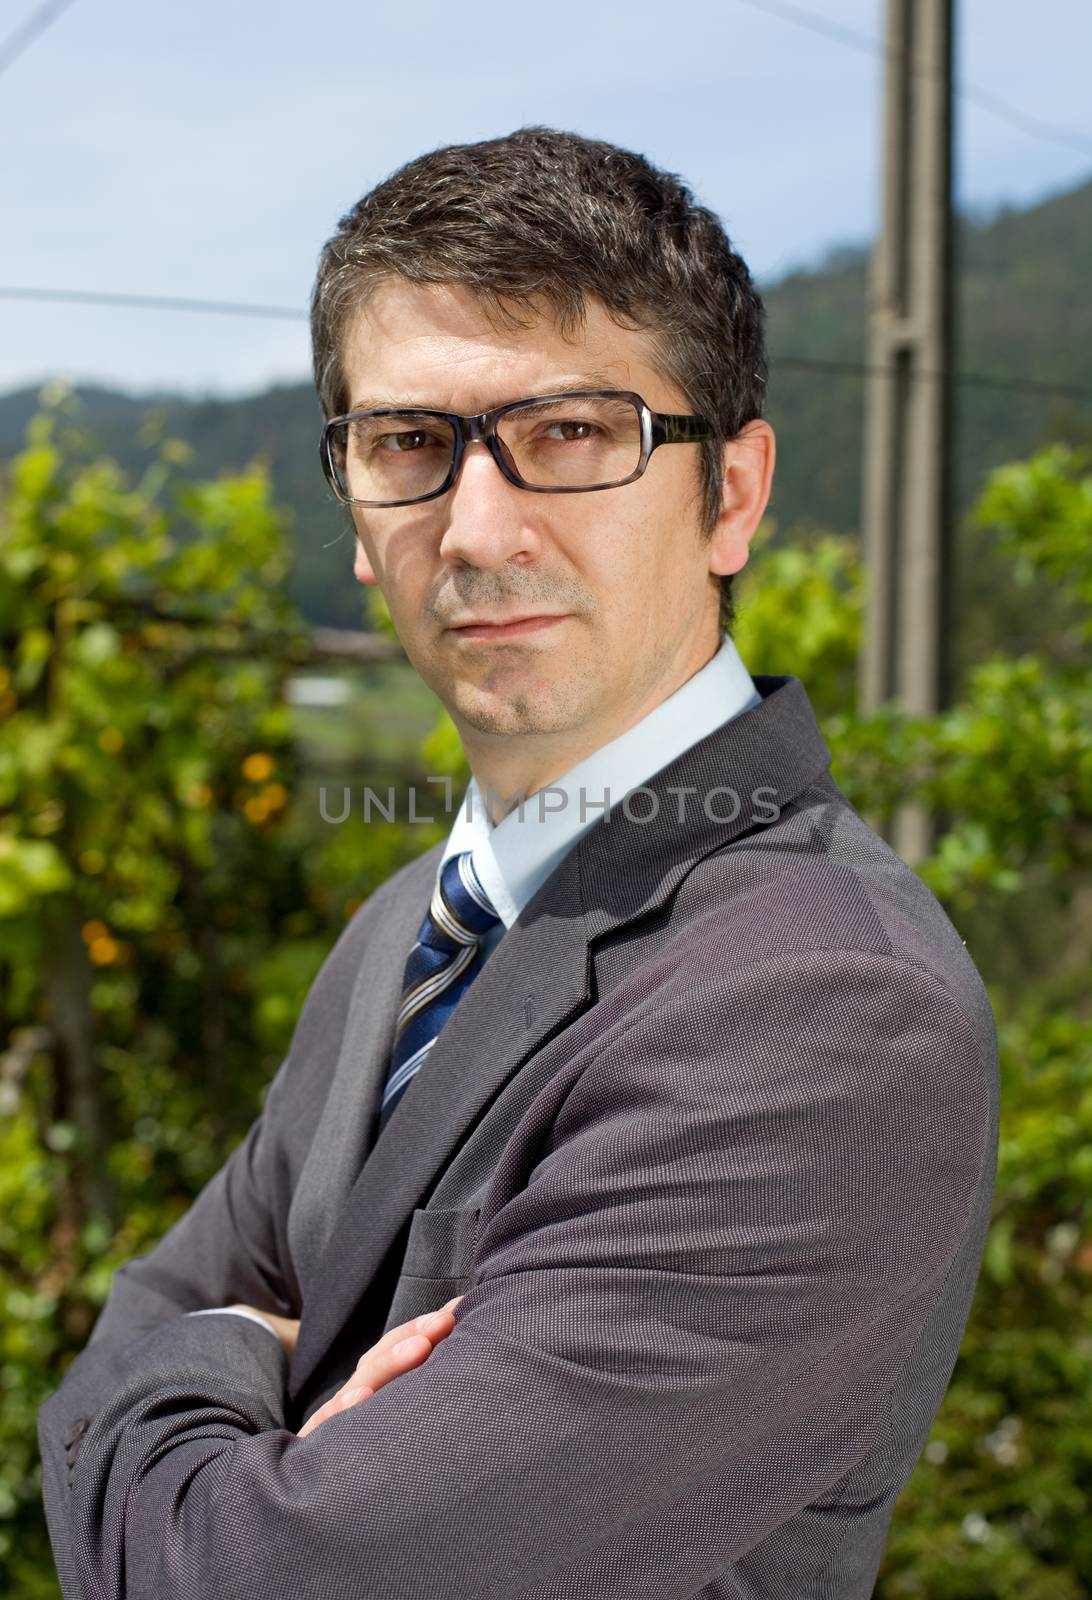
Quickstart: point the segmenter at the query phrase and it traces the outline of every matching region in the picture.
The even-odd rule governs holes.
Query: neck
[[[548,787],[611,741],[621,737],[684,684],[713,658],[721,643],[719,628],[714,639],[693,649],[621,711],[613,706],[575,728],[552,732],[505,735],[487,734],[456,718],[457,725],[471,771],[479,787],[492,823],[496,825],[521,802]]]

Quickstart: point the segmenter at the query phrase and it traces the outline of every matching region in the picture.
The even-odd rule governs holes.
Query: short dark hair
[[[526,127],[500,138],[437,149],[408,162],[364,196],[342,219],[320,256],[311,305],[313,371],[318,396],[326,417],[344,413],[349,403],[341,355],[347,320],[382,278],[399,277],[412,283],[462,285],[480,297],[490,314],[511,326],[520,326],[519,312],[543,302],[553,310],[566,337],[582,323],[586,296],[596,297],[619,323],[650,332],[656,366],[713,425],[714,437],[701,446],[700,486],[704,532],[710,535],[721,499],[723,445],[762,412],[765,395],[764,307],[747,267],[713,212],[696,202],[682,179],[613,144],[542,127]],[[731,574],[720,577],[720,626],[728,632],[733,618]]]

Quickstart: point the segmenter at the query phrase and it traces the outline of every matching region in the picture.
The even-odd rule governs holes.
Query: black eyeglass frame
[[[344,504],[376,508],[393,508],[426,502],[447,493],[457,481],[469,443],[484,442],[503,476],[515,486],[533,492],[552,494],[587,493],[627,485],[642,476],[652,454],[662,444],[703,442],[713,437],[712,424],[700,415],[654,412],[637,392],[615,389],[591,389],[534,396],[508,403],[479,414],[463,415],[429,408],[389,407],[354,411],[327,421],[320,442],[320,456],[325,477],[339,500]],[[505,459],[496,423],[511,411],[530,405],[545,402],[591,398],[625,399],[633,403],[638,412],[641,426],[641,456],[636,470],[624,478],[590,486],[557,485],[544,486],[527,483]],[[361,500],[341,493],[331,455],[332,429],[357,418],[401,415],[445,420],[453,429],[453,447],[450,468],[442,484],[426,494],[399,501]]]

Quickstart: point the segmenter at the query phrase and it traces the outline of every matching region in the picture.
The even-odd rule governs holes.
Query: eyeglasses
[[[468,444],[479,441],[486,445],[503,476],[515,486],[540,493],[581,493],[621,486],[641,477],[654,450],[664,444],[701,442],[712,437],[711,424],[701,416],[654,413],[638,393],[619,390],[589,390],[539,396],[513,402],[473,416],[413,407],[354,411],[326,422],[321,441],[321,461],[326,476],[338,499],[348,504],[375,507],[405,506],[436,498],[452,488],[460,473]]]

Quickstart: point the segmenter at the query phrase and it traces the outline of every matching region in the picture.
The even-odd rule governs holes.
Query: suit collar
[[[662,906],[698,860],[746,833],[767,826],[830,762],[802,683],[785,676],[754,678],[762,702],[708,735],[650,778],[646,786],[660,802],[650,822],[635,820],[654,804],[636,793],[629,817],[614,809],[581,838],[527,903],[449,1019],[422,1071],[403,1094],[377,1143],[368,1145],[386,1073],[403,964],[428,903],[442,848],[439,844],[407,869],[390,928],[393,938],[376,959],[370,946],[352,1001],[338,1068],[324,1115],[299,1182],[330,1221],[317,1263],[298,1262],[305,1304],[288,1387],[295,1400],[346,1324],[413,1210],[422,1204],[489,1103],[525,1060],[591,1003],[589,947],[593,941]]]
[[[830,763],[830,755],[802,683],[791,676],[755,676],[760,703],[706,736],[660,770],[643,787],[656,797],[634,793],[628,809],[617,807],[583,840],[578,854],[587,936],[592,940],[661,905],[697,860],[755,828],[766,826]]]

